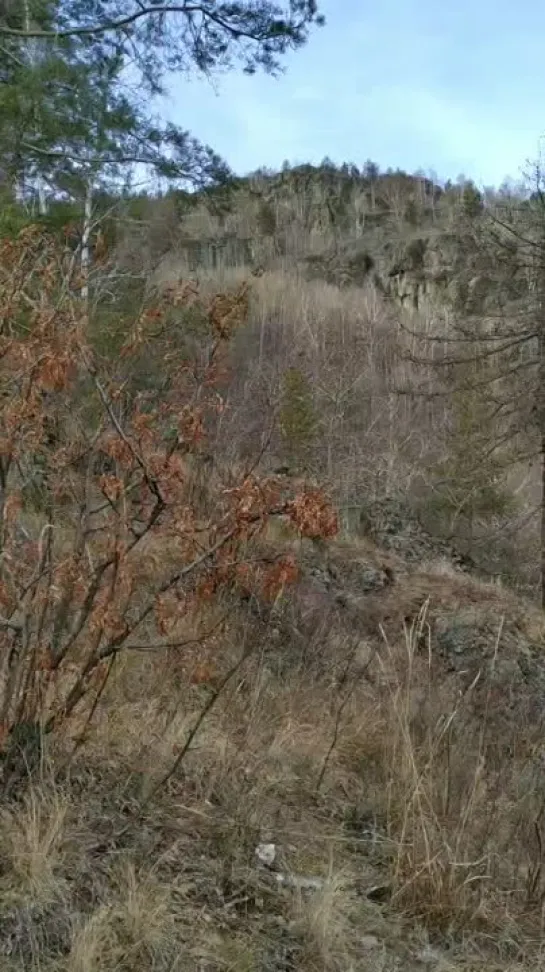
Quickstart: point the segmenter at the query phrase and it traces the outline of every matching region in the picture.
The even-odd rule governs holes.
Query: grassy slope
[[[497,718],[504,715],[505,676],[494,677],[500,663],[540,645],[545,635],[541,613],[500,589],[455,573],[443,563],[411,569],[366,541],[332,545],[326,558],[312,549],[302,551],[305,568],[299,588],[266,619],[238,613],[216,651],[218,674],[227,669],[250,638],[254,651],[205,720],[181,766],[154,792],[157,783],[168,773],[214,685],[189,682],[177,659],[141,654],[126,660],[115,672],[86,741],[73,755],[69,739],[52,741],[31,785],[2,807],[0,901],[2,969],[83,972],[94,970],[385,970],[403,968],[510,970],[540,967],[539,948],[541,886],[534,823],[542,805],[538,735],[528,739],[522,690],[509,713],[510,753],[502,751]],[[467,652],[455,674],[440,647],[445,618],[465,616],[476,631],[484,618],[492,618],[489,667]],[[274,871],[258,863],[255,850],[261,842],[276,844]],[[484,689],[479,695],[473,682],[479,669]],[[296,886],[301,877],[316,886],[310,890]]]

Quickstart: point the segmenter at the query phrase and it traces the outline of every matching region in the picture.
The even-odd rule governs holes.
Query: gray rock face
[[[387,300],[408,311],[419,310],[426,306],[449,307],[466,314],[480,314],[497,306],[497,296],[500,276],[502,293],[516,299],[524,293],[525,283],[523,268],[517,264],[514,254],[506,266],[504,252],[501,271],[494,247],[484,246],[475,233],[460,224],[452,229],[416,227],[413,231],[397,233],[390,228],[370,225],[363,237],[347,241],[328,251],[309,255],[304,259],[304,270],[308,278],[321,278],[334,285],[364,287],[370,279]]]

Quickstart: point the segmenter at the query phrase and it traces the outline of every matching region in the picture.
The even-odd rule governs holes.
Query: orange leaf
[[[216,671],[213,665],[209,662],[202,662],[196,666],[191,674],[190,679],[191,684],[197,685],[211,683],[214,679],[216,675]]]
[[[288,504],[287,511],[290,518],[301,534],[306,537],[316,539],[320,538],[324,539],[335,536],[338,531],[338,524],[336,512],[320,491],[314,490],[301,494]]]
[[[124,490],[124,484],[119,478],[113,475],[102,475],[99,479],[99,484],[100,488],[109,501],[114,502],[120,498]]]

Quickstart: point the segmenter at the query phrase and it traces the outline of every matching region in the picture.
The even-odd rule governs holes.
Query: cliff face
[[[352,242],[342,244],[318,255],[308,255],[303,261],[306,274],[312,278],[320,276],[338,286],[361,286],[371,280],[382,294],[406,310],[423,309],[427,306],[441,306],[466,315],[480,314],[492,309],[497,303],[498,294],[513,300],[522,295],[526,284],[522,267],[518,266],[514,257],[495,252],[493,247],[484,245],[478,233],[461,228],[457,231],[447,230],[415,231],[409,234],[402,233],[397,237],[388,233],[374,233]]]
[[[190,273],[231,267],[273,270],[299,268],[307,278],[322,279],[339,287],[362,286],[371,281],[398,305],[410,310],[437,303],[463,313],[482,313],[499,294],[513,296],[524,286],[524,275],[513,253],[494,244],[479,191],[469,183],[442,187],[425,177],[398,172],[379,174],[368,167],[361,172],[347,165],[338,169],[325,163],[322,167],[302,166],[279,173],[261,172],[235,182],[227,188],[188,199],[171,198],[174,256]],[[493,194],[488,203],[492,210],[496,204]]]

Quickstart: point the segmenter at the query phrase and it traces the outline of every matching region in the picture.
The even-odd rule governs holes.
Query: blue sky
[[[221,75],[213,85],[203,78],[175,79],[160,111],[218,151],[240,175],[260,166],[279,167],[283,160],[318,163],[326,155],[338,163],[351,162],[361,165],[369,157],[381,166],[433,172],[442,180],[464,173],[482,185],[499,185],[506,175],[518,178],[527,160],[536,158],[545,129],[545,5],[537,0],[520,0],[515,6],[506,0],[458,0],[449,3],[431,0],[321,0],[327,26],[314,32],[307,46],[285,59],[286,74],[276,79],[261,75],[248,78],[240,72]]]

